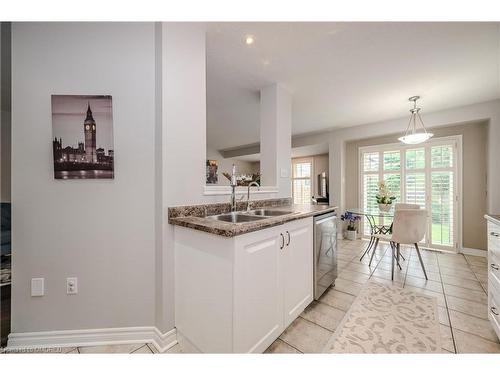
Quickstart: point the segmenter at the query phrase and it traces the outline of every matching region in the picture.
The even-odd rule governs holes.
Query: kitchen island
[[[179,343],[189,351],[211,353],[262,353],[313,300],[313,216],[334,211],[336,207],[315,205],[292,205],[289,199],[253,201],[251,209],[266,208],[263,212],[271,215],[273,210],[283,213],[276,216],[261,215],[258,219],[246,222],[233,223],[218,220],[218,216],[228,214],[228,205],[206,205],[169,208],[169,222],[175,225],[175,268],[176,327]],[[244,216],[248,214],[243,209],[237,213]]]

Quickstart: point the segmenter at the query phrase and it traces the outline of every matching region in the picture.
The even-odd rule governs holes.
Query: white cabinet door
[[[313,218],[308,218],[282,225],[284,226],[285,245],[281,252],[281,273],[283,277],[284,299],[284,320],[285,328],[298,317],[303,310],[312,302],[313,298]]]
[[[281,244],[282,225],[236,237],[234,284],[234,345],[233,352],[263,352],[280,334],[283,330],[283,290],[280,272],[280,259],[279,248]]]

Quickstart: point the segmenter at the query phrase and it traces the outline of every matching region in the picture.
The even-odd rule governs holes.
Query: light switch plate
[[[31,281],[31,296],[35,297],[38,296],[44,296],[44,278],[32,278]]]
[[[280,176],[283,178],[285,178],[289,176],[288,169],[284,168],[281,168],[280,171]]]

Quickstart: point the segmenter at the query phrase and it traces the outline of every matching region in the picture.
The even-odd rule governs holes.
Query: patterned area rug
[[[441,353],[441,339],[438,313],[437,300],[433,297],[425,296],[399,287],[383,285],[375,282],[369,282],[357,298],[329,341],[326,346],[324,353]]]

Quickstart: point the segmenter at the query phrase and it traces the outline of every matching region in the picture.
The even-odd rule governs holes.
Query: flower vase
[[[378,204],[379,210],[383,212],[387,212],[391,210],[392,204]]]
[[[356,230],[347,230],[346,233],[347,233],[346,237],[347,239],[352,241],[356,240],[357,234]]]

